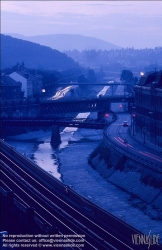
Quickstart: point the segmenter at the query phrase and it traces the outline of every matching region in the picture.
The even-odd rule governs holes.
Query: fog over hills
[[[43,46],[32,42],[26,41],[1,34],[0,36],[1,44],[1,68],[3,69],[5,68],[14,66],[17,62],[22,62],[23,60],[27,68],[43,69],[56,70],[60,70],[75,69],[73,68],[79,69],[81,68],[77,62],[76,62],[65,54],[58,51],[49,47]]]
[[[9,33],[11,34],[6,34],[13,37],[29,41],[50,47],[57,50],[62,51],[69,50],[73,50],[75,49],[80,51],[85,50],[94,50],[92,49],[99,50],[103,50],[120,49],[120,47],[110,43],[97,38],[79,35],[77,34],[52,34],[48,35],[28,36],[24,36],[19,34]]]

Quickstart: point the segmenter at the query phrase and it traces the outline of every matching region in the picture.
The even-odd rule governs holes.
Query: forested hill
[[[85,50],[81,52],[76,50],[69,51],[65,51],[65,53],[76,61],[82,66],[87,68],[88,67],[94,68],[101,67],[101,64],[104,71],[116,71],[120,72],[124,69],[130,69],[134,72],[146,71],[152,71],[157,70],[161,70],[162,66],[162,47],[155,47],[154,49],[152,48],[139,49],[129,48],[123,49],[125,48],[113,50],[115,49],[113,49],[108,51],[106,50]]]
[[[0,36],[1,42],[1,67],[2,69],[6,68],[11,67],[17,63],[18,62],[25,62],[26,67],[31,68],[39,69],[54,70],[65,70],[69,69],[80,68],[79,64],[74,61],[74,60],[70,58],[65,54],[51,48],[44,46],[31,42],[26,41],[1,34]]]
[[[98,50],[104,50],[119,49],[120,47],[106,41],[93,37],[85,36],[77,34],[53,34],[45,35],[29,36],[25,36],[18,34],[11,33],[5,35],[10,35],[13,37],[36,43],[50,47],[54,49],[56,49],[62,52],[65,50],[80,50],[78,51],[87,50],[93,50],[91,49]]]

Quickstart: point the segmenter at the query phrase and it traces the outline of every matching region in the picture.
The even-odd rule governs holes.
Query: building
[[[28,85],[27,78],[21,75],[19,74],[21,73],[14,72],[10,74],[9,77],[15,81],[18,82],[20,82],[22,87],[21,88],[22,92],[24,92],[24,97],[28,98],[27,97],[29,96],[29,92],[28,87],[29,89]]]
[[[36,71],[34,74],[30,73],[28,69],[25,68],[24,63],[20,64],[19,63],[14,67],[14,72],[13,72],[10,74],[9,75],[11,78],[17,82],[20,82],[22,85],[22,90],[24,93],[24,97],[29,98],[34,98],[41,97],[42,93],[42,76],[37,74]]]
[[[142,138],[143,138],[143,143],[147,143],[147,140],[157,146],[162,147],[162,71],[158,71],[153,72],[150,72],[141,76],[141,77],[138,83],[135,87],[135,110],[132,110],[132,119],[133,119],[132,123],[135,128],[136,132],[140,133]]]
[[[1,76],[0,87],[0,96],[2,101],[5,100],[14,100],[18,99],[17,100],[22,98],[23,97],[23,93],[21,89],[22,87],[22,86],[20,82],[17,82],[10,77],[8,76],[3,75]]]

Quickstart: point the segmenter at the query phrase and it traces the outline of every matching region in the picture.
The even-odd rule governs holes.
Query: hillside
[[[85,50],[93,50],[91,49],[100,50],[104,50],[119,49],[120,47],[110,43],[97,38],[84,36],[76,34],[53,34],[49,35],[29,36],[23,36],[19,34],[10,34],[11,36],[25,40],[37,43],[56,49],[60,51],[69,50],[73,50],[75,49],[80,51]]]
[[[124,69],[130,69],[134,72],[148,71],[152,71],[157,70],[161,70],[162,66],[162,47],[157,47],[153,49],[149,48],[143,49],[126,48],[128,49],[119,49],[106,51],[97,51],[93,50],[87,51],[86,50],[81,52],[76,50],[70,51],[65,51],[65,52],[69,57],[74,59],[77,62],[83,67],[100,68],[102,64],[102,70],[110,72],[120,72]]]
[[[51,48],[37,44],[32,42],[26,41],[1,34],[0,36],[1,42],[1,68],[3,69],[8,67],[12,67],[14,65],[18,62],[20,62],[24,61],[27,68],[43,69],[50,70],[65,70],[75,68],[80,68],[79,64],[75,62],[65,54]]]

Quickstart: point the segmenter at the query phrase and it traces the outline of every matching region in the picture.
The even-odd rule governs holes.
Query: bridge
[[[131,107],[134,103],[134,97],[122,96],[114,96],[98,98],[89,99],[81,100],[65,100],[45,101],[41,100],[24,102],[18,103],[7,103],[7,106],[4,102],[1,108],[1,127],[8,126],[53,126],[52,131],[51,143],[60,143],[60,137],[59,126],[66,126],[73,127],[86,128],[103,129],[106,124],[103,120],[105,113],[110,112],[111,103],[126,102],[128,103],[128,110],[131,110]],[[83,112],[98,112],[98,120],[78,120],[66,118],[62,118],[54,117],[55,116],[62,113],[63,114],[71,113],[72,112],[80,113]],[[1,136],[4,136],[4,131],[2,128],[1,134]]]
[[[76,86],[74,85],[81,86],[113,86],[111,87],[116,86],[122,85],[123,86],[129,86],[127,87],[131,86],[131,87],[133,86],[132,83],[118,82],[117,82],[112,79],[108,80],[106,80],[99,82],[87,83],[83,82],[85,83],[80,83],[71,81],[70,83],[64,82],[58,82],[58,86],[70,86],[68,85]]]
[[[56,179],[24,156],[19,153],[2,140],[0,140],[0,155],[1,159],[0,163],[1,169],[1,186],[0,191],[3,196],[7,198],[8,209],[13,208],[15,206],[23,213],[27,215],[28,225],[32,228],[34,220],[44,233],[44,234],[55,235],[53,234],[64,235],[76,235],[84,245],[84,247],[78,246],[77,249],[100,250],[134,249],[134,245],[132,241],[132,235],[140,235],[141,233],[121,220],[112,215],[78,194],[72,189]],[[144,250],[149,247],[146,245],[136,245],[136,250]],[[161,249],[161,247],[155,244],[154,249]],[[74,249],[72,246],[70,249]],[[67,236],[69,240],[71,239]]]
[[[128,104],[128,110],[130,107],[132,103],[132,106],[134,102],[134,98],[123,95],[121,96],[114,96],[98,98],[88,99],[77,100],[55,101],[57,102],[52,101],[48,101],[40,103],[40,115],[45,115],[57,113],[62,113],[79,112],[77,113],[84,112],[108,112],[110,111],[111,103],[127,102]]]
[[[109,123],[113,121],[114,117],[115,116],[109,114],[109,118],[105,119],[95,119],[85,118],[65,117],[56,117],[52,118],[44,117],[18,117],[5,118],[1,119],[1,129],[0,133],[2,138],[5,137],[5,132],[6,134],[5,128],[8,126],[14,127],[15,126],[45,126],[49,127],[52,126],[51,144],[56,145],[58,145],[61,141],[60,130],[60,126],[67,127],[90,128],[88,129],[102,129]]]
[[[2,127],[9,126],[50,126],[57,125],[65,127],[74,127],[83,128],[98,129],[102,129],[109,123],[104,119],[97,119],[83,118],[63,117],[46,118],[42,117],[30,118],[32,117],[22,118],[18,118],[14,117],[12,118],[3,118],[1,122]]]
[[[14,116],[19,117],[31,117],[50,116],[54,114],[65,113],[78,112],[76,113],[87,112],[98,112],[98,114],[102,113],[103,112],[109,112],[111,108],[111,103],[128,103],[128,111],[130,111],[132,106],[134,105],[134,97],[133,97],[122,95],[118,96],[111,96],[99,98],[86,99],[78,100],[61,100],[49,101],[39,100],[35,101],[29,100],[21,102],[15,102],[9,103],[3,102],[1,106],[1,116],[4,117],[10,117]]]

